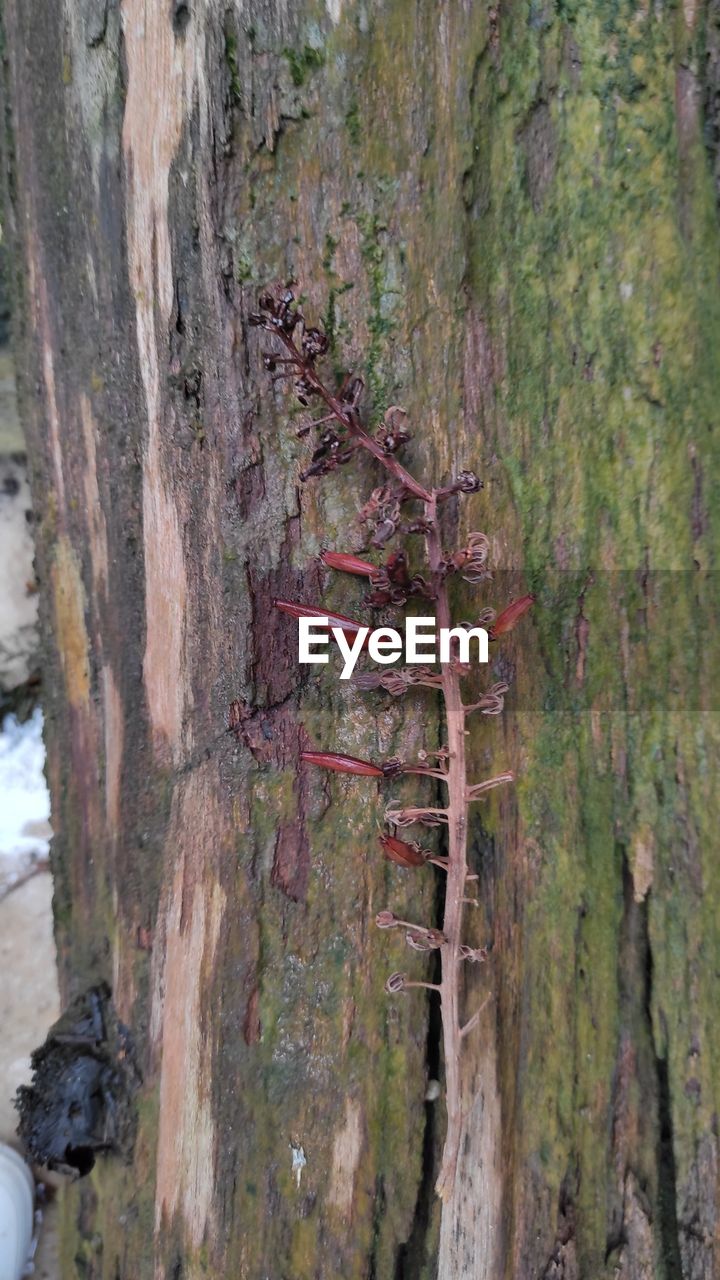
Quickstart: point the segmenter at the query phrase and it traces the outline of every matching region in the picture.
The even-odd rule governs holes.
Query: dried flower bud
[[[404,868],[416,868],[425,865],[426,859],[417,843],[408,843],[394,836],[384,834],[379,837],[381,845],[387,859]]]
[[[496,640],[513,629],[517,623],[532,606],[536,597],[532,594],[528,594],[515,601],[499,614],[489,631],[490,640]]]
[[[302,472],[300,477],[303,482],[313,476],[324,475],[334,471],[336,467],[344,465],[352,458],[357,448],[355,441],[343,442],[337,439],[326,446],[322,446],[316,450],[314,456],[315,460],[309,468]]]
[[[435,687],[440,687],[442,677],[430,668],[422,666],[413,667],[396,668],[386,672],[373,671],[360,673],[352,678],[358,689],[366,690],[382,688],[394,696],[401,696],[412,686],[425,684]]]
[[[509,686],[504,682],[499,682],[491,686],[491,687],[478,701],[475,705],[476,709],[480,710],[482,714],[489,715],[498,715],[504,710],[504,695],[508,692]]]
[[[384,416],[385,422],[389,429],[395,432],[404,429],[407,422],[408,416],[407,412],[402,406],[396,405],[392,405],[387,408]]]
[[[299,758],[304,761],[332,771],[357,775],[383,777],[383,769],[369,762],[356,758],[339,754],[313,751],[302,751]]]
[[[467,546],[468,556],[468,561],[462,569],[462,575],[465,581],[472,583],[481,581],[487,575],[485,568],[489,552],[490,543],[485,533],[473,532],[469,537]]]
[[[392,454],[396,452],[412,438],[409,432],[405,431],[392,432],[379,430],[377,434],[378,442],[382,444],[383,449],[386,454]]]
[[[327,429],[322,435],[313,453],[311,466],[301,474],[301,480],[305,480],[312,476],[325,474],[350,460],[357,447],[356,442],[340,436],[335,429]]]
[[[405,938],[406,943],[413,949],[420,951],[427,951],[440,948],[445,944],[447,940],[444,934],[439,930],[432,928],[425,929],[411,929],[406,933]]]
[[[393,696],[397,697],[405,693],[410,686],[415,682],[411,677],[416,673],[412,672],[409,676],[403,668],[396,671],[379,674],[379,685]]]
[[[407,564],[407,557],[404,551],[397,551],[390,554],[385,565],[385,569],[390,582],[401,587],[408,587],[410,582]]]
[[[395,532],[396,528],[396,524],[391,518],[386,518],[378,522],[371,542],[371,546],[379,548],[385,545],[391,539]]]
[[[483,483],[475,473],[469,470],[462,470],[452,482],[443,488],[437,491],[437,496],[438,500],[445,500],[458,493],[470,494],[477,492],[483,488]]]
[[[393,536],[400,522],[400,504],[408,495],[425,497],[425,492],[421,487],[416,485],[414,490],[406,487],[394,488],[386,485],[373,491],[369,500],[360,511],[359,518],[362,523],[375,523],[375,531],[372,541],[373,546],[381,547]]]
[[[274,286],[272,290],[265,290],[259,297],[258,304],[260,309],[258,313],[252,313],[248,318],[248,323],[253,326],[274,330],[281,329],[290,334],[303,317],[300,307],[296,304],[294,292],[290,287]]]
[[[383,929],[391,929],[397,927],[399,922],[397,916],[391,911],[385,910],[378,913],[375,918],[375,923],[378,928]]]
[[[433,949],[433,945],[429,940],[426,933],[412,930],[408,930],[405,935],[405,940],[408,946],[417,951],[426,952]]]
[[[474,948],[462,943],[459,948],[459,952],[461,959],[473,962],[482,962],[486,961],[488,954],[488,947]]]
[[[391,454],[395,452],[412,438],[406,426],[407,416],[406,411],[398,406],[392,406],[385,412],[385,419],[380,425],[376,433],[376,438],[386,454]]]
[[[324,355],[328,350],[329,342],[327,335],[317,328],[311,327],[304,330],[302,338],[302,349],[304,354],[308,359],[313,360],[320,356]]]
[[[468,494],[477,492],[483,487],[483,483],[477,475],[472,470],[464,470],[459,473],[454,482],[457,491]]]
[[[385,565],[376,569],[371,579],[374,590],[365,598],[364,603],[376,607],[382,607],[388,604],[399,606],[404,605],[411,594],[427,598],[433,594],[420,574],[409,578],[406,557],[403,552],[390,554]]]
[[[368,500],[360,510],[359,515],[360,522],[364,523],[374,518],[391,499],[392,492],[389,486],[382,486],[373,490]]]
[[[338,397],[344,405],[348,405],[352,408],[356,408],[361,400],[364,387],[363,379],[356,375],[349,377],[340,392]]]
[[[405,987],[407,980],[407,975],[399,972],[395,972],[388,977],[385,984],[385,991],[389,994],[395,994],[401,992]]]
[[[304,407],[308,407],[311,399],[319,393],[307,377],[301,376],[295,381],[294,388],[295,395],[299,402]]]
[[[447,810],[436,808],[418,808],[410,807],[406,808],[400,807],[396,801],[391,801],[385,811],[385,820],[389,825],[403,828],[418,823],[432,827],[441,825],[448,822]]]
[[[475,532],[470,534],[466,546],[453,553],[443,563],[442,568],[445,573],[461,572],[464,580],[473,583],[481,581],[487,577],[486,563],[489,551],[489,540],[484,533]]]

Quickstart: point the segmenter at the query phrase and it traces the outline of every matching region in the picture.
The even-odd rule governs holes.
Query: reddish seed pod
[[[346,636],[351,638],[357,634],[363,625],[342,615],[337,615],[321,607],[310,606],[275,598],[272,602],[274,607],[295,618],[304,618],[327,619],[328,628],[336,627],[342,630]],[[364,643],[363,648],[368,644],[369,634]]]
[[[531,594],[522,597],[510,605],[498,615],[493,625],[489,628],[488,635],[491,640],[496,640],[501,636],[511,631],[517,623],[532,606],[535,601],[535,596]]]
[[[341,754],[312,751],[302,751],[300,758],[304,761],[337,772],[366,776],[383,777],[383,770],[370,762]]]
[[[413,868],[425,865],[425,857],[416,847],[396,837],[384,834],[379,837],[381,845],[387,859],[405,868]]]
[[[377,573],[377,568],[371,563],[351,554],[323,551],[320,556],[323,563],[329,568],[361,576],[371,577]]]

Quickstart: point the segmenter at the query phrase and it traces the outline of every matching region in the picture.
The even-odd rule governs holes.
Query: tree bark
[[[719,951],[717,633],[718,451],[712,435],[720,399],[717,187],[718,7],[470,3],[216,0],[4,0],[9,226],[14,235],[21,395],[32,466],[42,618],[57,940],[64,999],[106,981],[142,1071],[133,1155],[104,1157],[65,1197],[65,1274],[104,1280],[195,1277],[517,1278],[711,1280],[720,1265],[718,1158],[720,1026],[715,1014]],[[464,1058],[468,1117],[455,1194],[442,1210],[432,1191],[445,1122],[442,1100],[424,1101],[441,1061],[435,1008],[417,991],[389,1003],[382,984],[398,958],[371,920],[385,906],[437,920],[435,881],[383,865],[375,846],[383,799],[365,779],[317,779],[296,766],[303,745],[378,757],[442,741],[433,695],[393,705],[296,666],[293,627],[269,604],[276,595],[358,612],[358,584],[327,578],[316,552],[361,546],[355,515],[379,477],[373,462],[299,489],[308,450],[288,426],[289,404],[262,371],[263,340],[246,327],[260,285],[293,275],[332,337],[332,364],[365,376],[370,419],[402,402],[416,430],[407,463],[428,484],[473,466],[486,482],[460,519],[491,535],[496,576],[481,605],[536,591],[534,621],[494,659],[496,678],[513,677],[506,718],[471,729],[469,758],[518,773],[520,785],[472,815],[482,906],[474,933],[493,950],[468,994],[494,994]],[[225,731],[231,701],[241,702],[242,735]],[[477,608],[477,588],[458,598],[459,618]]]

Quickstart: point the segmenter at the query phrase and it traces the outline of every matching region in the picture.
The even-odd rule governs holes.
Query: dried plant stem
[[[465,724],[459,676],[450,663],[442,666],[442,690],[445,706],[447,742],[449,752],[447,777],[448,855],[445,907],[442,929],[447,941],[442,950],[441,1001],[446,1083],[447,1130],[440,1173],[436,1185],[437,1193],[445,1199],[451,1194],[454,1184],[463,1123],[460,1052],[461,1036],[459,1000],[460,950],[467,868],[467,824]],[[436,611],[438,626],[448,628],[452,625],[447,587],[440,570],[443,554],[437,519],[437,502],[434,495],[426,505],[428,562],[436,587]]]
[[[480,798],[490,790],[507,783],[515,781],[513,772],[508,771],[491,778],[470,786],[467,791],[467,798],[469,802]]]
[[[461,696],[460,675],[451,662],[443,665],[439,681],[445,705],[448,756],[446,770],[416,770],[442,779],[448,787],[447,809],[424,809],[428,813],[442,814],[448,824],[448,856],[442,867],[447,873],[444,917],[442,927],[446,942],[441,951],[442,978],[440,985],[407,983],[439,990],[441,998],[446,1092],[447,1130],[440,1172],[435,1189],[442,1198],[449,1198],[454,1185],[463,1124],[461,1060],[461,1043],[464,1036],[476,1023],[487,1000],[464,1028],[460,1022],[460,984],[462,929],[467,877],[467,808],[471,798],[466,779],[465,710]],[[438,490],[429,494],[391,457],[387,456],[312,371],[310,377],[333,415],[409,492],[423,500],[427,525],[426,546],[434,588],[437,624],[443,629],[452,625],[446,578],[442,571],[443,551],[438,521]],[[295,350],[290,339],[283,339],[290,350]],[[504,775],[501,781],[510,780],[510,775]]]
[[[447,807],[401,807],[393,800],[384,814],[392,829],[420,823],[430,826],[448,825],[448,856],[430,855],[392,835],[380,837],[387,857],[405,867],[422,866],[424,859],[446,872],[445,907],[441,930],[410,924],[387,911],[375,917],[379,928],[407,928],[406,942],[417,950],[440,949],[441,983],[408,980],[406,973],[392,973],[384,986],[390,995],[415,986],[439,993],[441,1002],[446,1091],[447,1133],[436,1190],[446,1201],[453,1193],[465,1115],[462,1094],[461,1046],[465,1037],[477,1026],[491,994],[463,1025],[461,1018],[462,962],[486,960],[486,948],[474,949],[462,940],[464,908],[479,903],[467,895],[468,881],[478,879],[467,871],[468,806],[499,785],[514,780],[510,771],[469,785],[466,768],[466,716],[476,710],[492,716],[500,713],[507,684],[496,682],[480,699],[465,707],[461,695],[461,680],[471,669],[457,658],[442,664],[439,676],[428,669],[401,669],[394,678],[362,675],[357,682],[362,688],[384,687],[395,696],[418,684],[443,691],[447,740],[441,751],[433,753],[436,765],[389,760],[380,765],[332,752],[302,751],[302,760],[339,772],[391,777],[401,773],[435,778],[447,787]],[[452,624],[447,582],[449,574],[458,572],[469,582],[480,582],[486,575],[485,564],[489,543],[485,533],[470,533],[467,545],[445,556],[438,521],[438,506],[454,494],[478,492],[480,481],[472,472],[463,471],[446,487],[427,489],[392,456],[403,434],[389,415],[375,438],[364,429],[357,408],[360,380],[348,381],[339,395],[330,390],[316,370],[316,359],[328,351],[328,336],[318,328],[307,328],[291,288],[261,295],[260,312],[249,316],[249,322],[270,332],[284,346],[284,357],[265,356],[267,369],[283,366],[278,378],[296,377],[296,393],[302,405],[319,398],[327,412],[312,424],[315,428],[334,419],[342,431],[321,437],[310,468],[300,478],[324,474],[347,462],[361,447],[372,455],[395,482],[376,492],[361,514],[364,521],[383,508],[375,494],[389,494],[389,503],[377,526],[373,546],[381,546],[398,531],[425,535],[430,582],[419,575],[408,577],[404,553],[395,553],[381,570],[345,551],[325,554],[327,566],[370,577],[375,589],[366,604],[404,603],[412,593],[434,601],[438,628],[450,631]],[[494,640],[511,630],[532,604],[533,596],[526,596],[507,607],[495,620],[488,634]],[[276,600],[277,607],[295,617],[321,616],[318,606]],[[410,499],[423,503],[423,516],[409,524],[399,522],[400,505]],[[358,623],[324,612],[352,635],[359,630]],[[312,427],[306,426],[298,434],[305,435]],[[300,341],[293,335],[300,325]]]
[[[405,765],[402,770],[402,774],[411,774],[437,778],[446,782],[448,774],[446,770],[440,770],[428,767],[415,767]]]
[[[380,444],[365,432],[355,412],[343,404],[337,396],[329,390],[313,368],[309,368],[302,360],[291,335],[279,330],[276,335],[282,342],[288,352],[290,361],[294,364],[325,403],[333,417],[356,439],[357,443],[371,453],[410,494],[426,502],[430,501],[430,494],[392,457],[387,455]]]

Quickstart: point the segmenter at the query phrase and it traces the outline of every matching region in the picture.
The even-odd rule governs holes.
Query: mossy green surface
[[[410,3],[324,5],[302,0],[288,16],[258,3],[204,22],[216,145],[187,128],[168,212],[183,320],[169,336],[180,367],[202,368],[208,397],[192,452],[168,433],[162,462],[186,517],[195,751],[176,768],[157,765],[148,749],[140,641],[118,638],[110,604],[87,620],[93,647],[122,670],[127,732],[124,833],[117,848],[98,834],[88,881],[87,797],[62,749],[74,732],[46,619],[50,668],[57,676],[48,738],[58,834],[56,920],[66,987],[110,970],[111,941],[151,926],[175,857],[166,840],[174,802],[205,759],[220,761],[212,800],[223,836],[203,850],[202,876],[223,886],[227,904],[203,1013],[215,1121],[214,1216],[202,1245],[189,1245],[181,1216],[163,1225],[153,1245],[170,1275],[201,1276],[431,1280],[439,1245],[439,1211],[429,1193],[444,1121],[441,1100],[425,1142],[428,1004],[419,992],[389,1003],[381,987],[391,969],[426,970],[371,925],[385,905],[426,920],[436,908],[434,885],[381,863],[374,838],[384,798],[371,780],[314,776],[300,793],[294,758],[299,741],[373,758],[437,745],[439,716],[428,690],[404,705],[340,685],[336,663],[309,677],[295,667],[288,627],[268,610],[273,593],[307,593],[350,615],[361,609],[358,582],[318,575],[319,548],[360,549],[355,512],[381,478],[369,461],[297,492],[309,446],[293,436],[288,398],[263,375],[260,344],[242,326],[260,282],[293,276],[332,336],[331,366],[364,376],[369,422],[394,401],[406,406],[415,435],[402,460],[431,484],[474,466],[486,488],[446,521],[448,542],[477,527],[491,535],[495,581],[456,593],[458,617],[532,589],[536,608],[493,654],[492,679],[512,679],[505,719],[474,725],[469,748],[475,778],[508,766],[519,774],[513,794],[473,808],[470,840],[484,906],[468,929],[494,948],[468,996],[492,990],[491,1046],[467,1042],[472,1060],[496,1062],[495,1200],[467,1182],[466,1230],[497,1202],[491,1245],[476,1257],[479,1277],[692,1278],[715,1274],[719,1030],[715,1012],[720,923],[716,822],[718,803],[718,547],[719,237],[712,173],[703,145],[703,14],[602,0],[597,6],[513,1],[507,9]],[[33,188],[33,216],[60,266],[48,285],[59,332],[79,333],[69,366],[58,360],[71,537],[83,547],[82,445],[75,430],[77,388],[91,393],[107,429],[98,445],[102,469],[128,478],[121,511],[105,496],[112,564],[133,565],[142,539],[133,457],[142,457],[142,429],[125,445],[126,421],[144,422],[133,388],[133,312],[102,317],[130,370],[123,388],[111,357],[80,337],[100,324],[84,275],[88,255],[108,299],[128,264],[103,255],[113,218],[89,185],[61,190],[86,237],[81,250],[54,240],[56,193]],[[69,1197],[65,1250],[84,1275],[116,1280],[117,1258],[140,1280],[152,1274],[158,1065],[148,1047],[151,959],[140,953],[123,973],[133,978],[135,1030],[147,1060],[134,1172],[100,1163],[85,1202]],[[59,55],[38,45],[30,72],[57,80],[65,130],[44,138],[42,103],[25,115],[20,183],[32,189],[35,160],[63,174],[84,144]],[[38,485],[49,489],[38,544],[45,565],[59,532],[46,415],[35,407],[29,425]],[[213,175],[213,255],[182,247],[201,204],[190,174]],[[276,866],[278,832],[296,824],[308,864],[291,893]],[[115,589],[142,637],[143,573],[129,568]],[[231,698],[250,708],[250,747],[223,734]],[[353,1152],[351,1205],[340,1194],[344,1133]],[[42,366],[28,338],[25,392]],[[104,127],[111,156],[123,121],[111,112]],[[297,1185],[290,1149],[302,1147],[307,1161]],[[271,635],[277,660],[262,664],[261,643]],[[16,17],[11,39],[24,50],[26,30]],[[113,192],[127,213],[122,176]],[[71,47],[66,65],[86,65]]]

